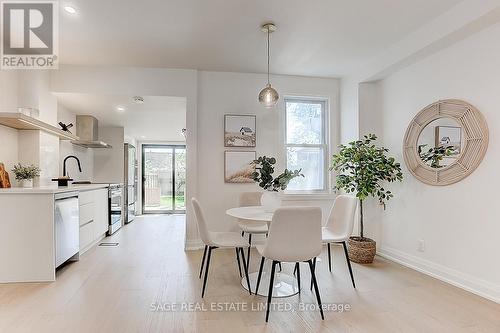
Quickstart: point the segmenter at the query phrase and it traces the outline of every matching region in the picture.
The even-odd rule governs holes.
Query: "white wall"
[[[426,185],[413,178],[404,165],[404,184],[393,186],[395,196],[382,216],[380,253],[391,258],[494,300],[500,303],[500,267],[498,263],[498,236],[500,232],[500,223],[497,210],[498,179],[497,174],[500,169],[500,114],[499,110],[500,100],[500,43],[500,24],[491,27],[440,52],[392,75],[382,82],[383,106],[383,142],[402,161],[402,141],[407,126],[415,114],[425,106],[440,99],[453,98],[462,99],[474,105],[485,115],[490,131],[490,139],[488,151],[482,163],[474,173],[457,184],[441,187]],[[425,240],[425,252],[419,252],[417,248],[419,239]]]
[[[64,158],[70,155],[78,157],[83,171],[80,174],[75,160],[69,160],[67,164],[67,170],[71,177],[76,181],[93,181],[94,157],[94,149],[86,148],[72,144],[70,141],[65,140],[61,140],[59,144],[59,172],[61,176],[63,173],[63,162]],[[60,104],[58,104],[58,122],[60,121],[66,124],[71,123],[74,125],[70,130],[73,134],[76,134],[76,114],[75,114]]]
[[[8,171],[11,182],[15,187],[16,182],[13,174],[11,170],[18,160],[18,131],[4,126],[0,125],[0,162],[5,164],[6,170]],[[0,112],[11,112],[17,108],[17,83],[18,82],[17,71],[0,71]]]
[[[41,71],[0,71],[0,111],[16,112],[17,107],[29,107],[39,109],[39,119],[56,126],[57,112],[57,101],[50,91],[50,71],[39,70]],[[38,131],[19,131],[0,126],[0,136],[3,146],[0,150],[0,160],[5,162],[9,171],[16,162],[37,164],[42,170],[40,178],[35,180],[35,184],[47,185],[51,183],[51,179],[57,176],[58,172],[59,139],[52,135]]]
[[[37,70],[35,71],[20,71],[18,75],[18,88],[17,105],[23,107],[31,107],[39,109],[39,119],[52,125],[57,126],[57,99],[51,92],[51,85],[50,78],[52,71],[48,70]],[[41,170],[40,178],[35,180],[35,184],[46,185],[53,184],[51,179],[57,177],[59,173],[59,138],[53,135],[38,130],[34,136],[20,130],[19,135],[25,138],[20,140],[19,151],[19,160],[25,163],[32,163],[39,166]],[[27,152],[32,151],[33,147],[39,148],[37,150],[33,150],[34,154],[28,155]]]
[[[123,127],[99,127],[99,140],[110,144],[113,148],[105,149],[94,149],[94,166],[93,181],[99,183],[124,183],[124,147],[125,139]]]
[[[241,150],[256,151],[258,155],[275,156],[278,160],[278,170],[284,168],[283,131],[284,102],[283,97],[289,95],[319,97],[327,98],[329,102],[332,133],[329,147],[336,147],[339,141],[339,82],[335,79],[326,79],[288,76],[271,76],[271,82],[280,94],[281,98],[277,108],[269,110],[260,105],[257,98],[259,92],[264,86],[266,79],[264,75],[253,74],[212,72],[199,72],[198,119],[198,193],[198,198],[203,206],[208,220],[218,230],[236,230],[237,226],[234,219],[227,216],[224,212],[229,208],[237,206],[238,194],[245,191],[254,191],[259,190],[258,186],[251,184],[224,184],[224,150]],[[223,130],[224,114],[257,114],[256,148],[224,148]],[[301,205],[313,205],[322,206],[325,216],[328,212],[332,203],[332,197],[327,196],[320,199],[311,201],[302,197],[296,199],[292,204]]]
[[[375,82],[365,83],[359,83],[358,97],[359,113],[358,119],[359,123],[358,134],[360,138],[367,134],[371,133],[376,134],[380,139],[383,135],[382,112],[382,108],[381,85],[379,80]]]
[[[4,111],[7,112],[15,110],[17,106],[17,100],[18,90],[17,92],[18,78],[17,71],[0,71],[0,111]]]
[[[16,186],[16,181],[13,172],[11,171],[13,167],[18,161],[18,135],[17,130],[6,127],[0,125],[0,163],[4,163],[6,169],[9,174],[10,180],[13,186]]]
[[[359,133],[359,117],[358,94],[358,80],[356,79],[343,78],[341,81],[340,90],[340,136],[342,144],[350,141],[358,139]]]

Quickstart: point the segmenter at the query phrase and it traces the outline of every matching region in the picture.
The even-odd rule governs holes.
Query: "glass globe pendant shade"
[[[273,88],[272,89],[271,84],[267,84],[265,88],[260,91],[259,96],[259,102],[263,104],[266,108],[270,108],[275,106],[277,103],[279,99],[279,95],[277,91]]]

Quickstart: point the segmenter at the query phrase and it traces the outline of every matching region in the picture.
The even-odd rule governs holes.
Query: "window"
[[[327,190],[327,165],[326,161],[327,151],[327,124],[326,101],[322,100],[312,100],[296,98],[285,98],[285,136],[286,162],[287,168],[292,170],[301,169],[305,177],[299,177],[292,180],[287,189],[293,191],[323,191]]]

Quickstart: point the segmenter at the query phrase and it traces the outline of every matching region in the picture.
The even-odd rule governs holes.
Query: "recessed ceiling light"
[[[68,13],[72,14],[76,14],[76,9],[74,7],[70,6],[64,6],[64,10]]]
[[[121,106],[119,106],[115,109],[119,112],[124,112],[125,110],[125,108]]]
[[[143,135],[139,136],[142,138],[140,139],[145,139],[147,137]]]

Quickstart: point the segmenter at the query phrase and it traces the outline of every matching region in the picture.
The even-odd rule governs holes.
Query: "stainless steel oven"
[[[108,235],[114,234],[117,230],[121,228],[123,224],[124,208],[123,195],[123,186],[119,184],[110,184],[109,189],[108,201],[109,213],[109,222]]]

